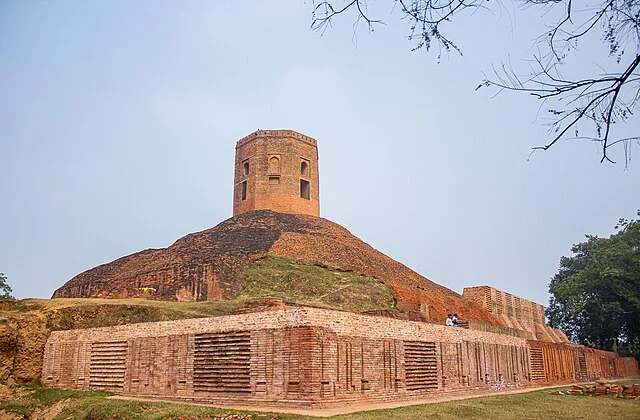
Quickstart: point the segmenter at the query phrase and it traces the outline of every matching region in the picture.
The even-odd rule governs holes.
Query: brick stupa
[[[425,318],[441,324],[449,313],[458,312],[468,319],[496,325],[504,325],[478,301],[463,299],[461,295],[424,277],[366,244],[343,227],[319,216],[319,179],[317,143],[315,139],[291,130],[259,130],[237,141],[234,180],[233,217],[208,230],[187,235],[167,248],[145,250],[96,267],[79,274],[55,291],[53,297],[98,297],[103,298],[148,297],[151,289],[153,298],[165,300],[212,300],[233,298],[243,286],[243,274],[252,263],[267,256],[285,257],[373,277],[383,282],[394,291],[399,310],[421,312]]]
[[[252,268],[269,259],[282,257],[331,271],[358,273],[374,278],[377,285],[393,290],[400,311],[384,310],[362,314],[308,306],[294,306],[215,317],[52,332],[45,347],[41,379],[44,386],[75,389],[102,389],[137,398],[158,398],[236,406],[280,407],[318,409],[353,405],[362,410],[377,402],[423,401],[427,398],[456,395],[487,395],[499,391],[581,381],[639,375],[636,359],[569,343],[563,333],[544,325],[543,306],[484,285],[465,289],[462,296],[422,276],[364,243],[339,225],[319,217],[317,150],[315,140],[290,130],[258,131],[237,142],[233,217],[208,230],[187,235],[165,249],[143,251],[81,273],[55,292],[55,297],[114,297],[137,296],[153,288],[153,298],[172,300],[210,300],[235,298]],[[458,327],[442,325],[447,314],[454,312],[465,315]],[[335,288],[328,293],[345,293],[343,289]],[[421,315],[414,319],[398,315]],[[361,294],[371,295],[371,288]]]

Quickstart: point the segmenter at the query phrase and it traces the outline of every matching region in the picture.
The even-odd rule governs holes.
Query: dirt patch
[[[52,420],[58,415],[63,412],[66,407],[70,404],[71,400],[67,399],[56,402],[51,406],[38,410],[34,411],[30,418],[34,420]]]
[[[4,400],[6,401],[30,397],[35,391],[29,388],[18,386],[9,386],[4,384],[0,384],[0,400]]]
[[[20,420],[24,419],[24,417],[16,414],[14,413],[10,413],[3,410],[0,410],[0,420]]]

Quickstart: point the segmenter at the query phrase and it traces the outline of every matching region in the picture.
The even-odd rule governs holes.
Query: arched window
[[[246,200],[247,196],[247,181],[243,181],[241,184],[241,200]]]
[[[307,180],[300,179],[300,197],[307,200],[310,200],[310,184]]]
[[[249,171],[249,164],[248,160],[243,162],[243,176],[244,176],[248,175]]]
[[[268,172],[271,173],[278,173],[280,172],[279,159],[274,156],[269,159],[269,165]]]
[[[306,161],[302,161],[301,164],[301,175],[306,177],[307,175],[308,177],[308,166],[309,166],[307,162]]]

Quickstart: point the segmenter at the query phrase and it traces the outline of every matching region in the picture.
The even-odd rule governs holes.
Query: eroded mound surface
[[[156,298],[170,300],[200,300],[231,299],[239,294],[243,286],[246,272],[254,263],[268,256],[283,257],[307,264],[345,272],[350,271],[382,281],[394,291],[399,309],[428,312],[430,318],[438,322],[443,321],[448,312],[457,312],[461,317],[497,324],[491,314],[477,305],[464,300],[455,292],[431,281],[366,244],[341,226],[325,219],[306,215],[286,214],[261,210],[245,213],[227,220],[210,229],[183,237],[167,248],[146,250],[85,271],[72,279],[54,293],[54,297],[134,297],[152,295]],[[280,295],[285,300],[296,301]]]
[[[28,299],[19,301],[8,301],[0,302],[0,382],[12,378],[20,382],[31,382],[40,378],[45,344],[52,330],[60,330],[108,326],[224,315],[236,313],[242,304],[236,300],[232,301],[200,302],[171,302],[140,299],[57,299],[53,300],[39,299]]]

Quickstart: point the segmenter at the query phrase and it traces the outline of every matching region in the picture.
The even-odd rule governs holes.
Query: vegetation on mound
[[[533,419],[598,420],[603,418],[628,419],[638,419],[639,401],[615,398],[558,395],[557,390],[570,389],[565,387],[552,390],[540,390],[519,394],[478,397],[446,402],[417,405],[391,409],[367,411],[330,417],[337,420],[398,419],[420,419],[429,418],[445,420],[464,419],[493,419],[512,420]],[[0,394],[0,416],[14,414],[19,418],[94,419],[140,419],[213,418],[236,414],[235,418],[272,419],[311,419],[318,418],[295,414],[251,412],[217,408],[207,406],[165,402],[133,401],[109,398],[111,394],[103,391],[73,391],[13,386],[14,396]],[[0,383],[0,388],[8,388]]]
[[[269,256],[252,264],[244,273],[244,281],[236,299],[261,298],[270,298],[281,299],[286,302],[294,302],[300,304],[332,308],[355,312],[363,312],[373,310],[396,309],[396,301],[393,291],[382,282],[372,277],[361,275],[355,272],[330,269],[316,265],[300,263],[288,258]]]

